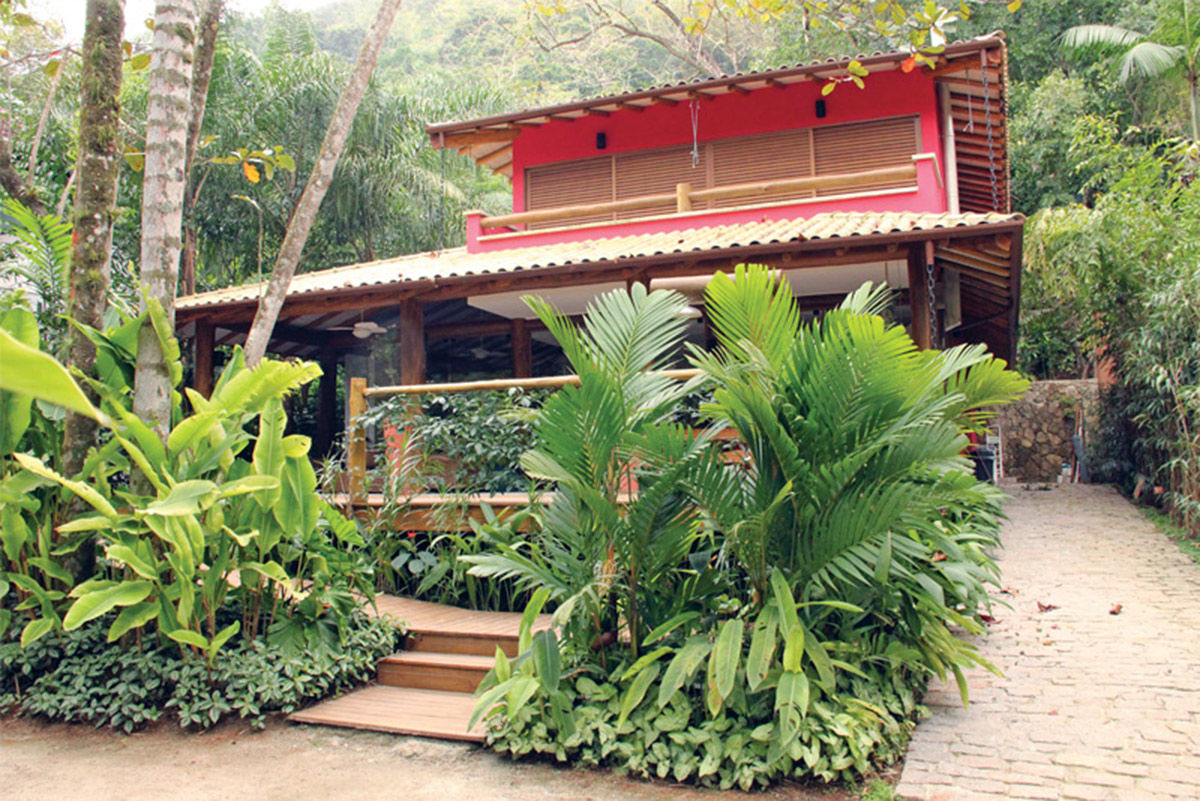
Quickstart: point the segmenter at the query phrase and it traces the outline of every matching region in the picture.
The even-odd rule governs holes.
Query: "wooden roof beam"
[[[454,133],[442,135],[438,134],[434,140],[434,147],[451,147],[461,150],[479,144],[498,144],[511,143],[517,139],[521,131],[517,129],[509,129],[478,129],[472,132]]]

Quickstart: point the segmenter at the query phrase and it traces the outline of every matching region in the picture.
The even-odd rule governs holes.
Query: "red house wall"
[[[870,75],[863,90],[846,83],[826,97],[827,116],[817,120],[814,109],[824,82],[813,81],[757,90],[745,95],[734,93],[699,100],[699,141],[769,132],[783,129],[850,122],[916,113],[921,119],[922,151],[940,154],[939,121],[936,87],[932,76],[922,72],[906,73],[895,70]],[[524,169],[534,165],[672,145],[690,144],[692,137],[689,103],[672,106],[657,103],[640,112],[621,110],[608,117],[591,116],[572,121],[555,121],[523,131],[513,147],[513,211],[524,211]],[[936,182],[923,181],[918,193],[905,196],[902,211],[945,212],[945,195]],[[896,210],[894,201],[878,209],[860,199],[854,210]],[[808,204],[806,216],[846,205],[838,202],[827,209],[824,204]],[[602,132],[608,137],[605,151],[595,149],[596,134]]]

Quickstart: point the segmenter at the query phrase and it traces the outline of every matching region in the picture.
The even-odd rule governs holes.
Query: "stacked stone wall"
[[[1095,379],[1035,381],[1020,402],[1001,408],[991,427],[1002,434],[1002,459],[1005,476],[1024,482],[1055,482],[1061,473],[1063,463],[1072,463],[1074,455],[1073,437],[1079,416],[1090,422],[1095,422],[1098,405],[1098,387]],[[1089,424],[1085,427],[1094,431],[1094,426]]]

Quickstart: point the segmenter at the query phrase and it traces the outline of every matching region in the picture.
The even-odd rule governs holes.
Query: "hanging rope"
[[[692,131],[692,164],[693,168],[699,166],[700,160],[700,152],[698,146],[699,111],[700,107],[698,99],[693,97],[690,103],[690,112]]]
[[[1000,213],[1001,209],[996,164],[996,158],[992,117],[992,106],[990,100],[990,85],[988,73],[988,59],[986,50],[981,53],[981,81],[984,93],[985,113],[990,183],[993,210]]]

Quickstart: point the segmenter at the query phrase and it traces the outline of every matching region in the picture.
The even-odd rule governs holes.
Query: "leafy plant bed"
[[[176,719],[181,726],[206,729],[231,716],[248,719],[255,728],[261,728],[270,714],[292,712],[298,707],[374,678],[376,660],[394,651],[401,632],[392,621],[355,612],[347,622],[341,643],[315,638],[302,649],[261,639],[231,643],[219,652],[210,671],[201,657],[181,657],[179,645],[126,648],[106,641],[106,631],[112,620],[101,619],[56,637],[46,637],[22,649],[11,633],[0,645],[0,710],[65,722],[90,723],[130,732],[157,720]]]
[[[540,698],[526,704],[512,717],[497,715],[490,721],[488,746],[515,758],[539,756],[590,767],[607,767],[619,774],[694,783],[704,786],[748,790],[786,780],[857,783],[902,756],[916,722],[927,713],[916,701],[926,684],[918,675],[881,669],[839,681],[839,695],[814,702],[786,752],[775,753],[780,737],[772,693],[745,694],[731,701],[721,716],[709,717],[701,704],[680,692],[662,709],[645,704],[624,718],[618,676],[598,683],[585,675],[564,690],[571,706],[565,715]]]

